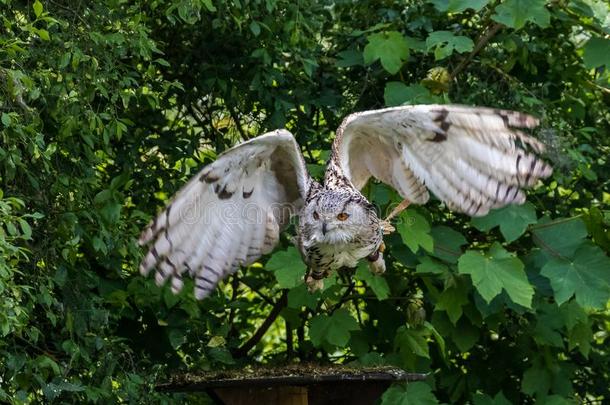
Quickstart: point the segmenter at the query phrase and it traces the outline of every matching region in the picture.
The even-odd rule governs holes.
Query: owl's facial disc
[[[330,196],[327,198],[322,198],[312,207],[309,220],[314,232],[313,238],[318,242],[331,244],[348,243],[353,240],[359,232],[360,226],[363,222],[363,209],[354,203],[344,199],[340,199],[335,196]]]

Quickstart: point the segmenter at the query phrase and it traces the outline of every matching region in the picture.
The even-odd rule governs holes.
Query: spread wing
[[[536,183],[538,179],[548,177],[552,172],[551,167],[535,155],[544,151],[544,146],[538,141],[524,133],[520,129],[537,127],[538,120],[522,113],[494,109],[444,105],[417,105],[369,111],[348,116],[337,132],[337,137],[333,145],[333,159],[342,169],[346,177],[359,189],[363,187],[371,176],[394,187],[402,197],[418,204],[424,204],[429,199],[428,188],[450,208],[474,216],[483,216],[491,209],[514,203],[524,203],[525,197],[522,188]]]
[[[251,264],[262,255],[271,252],[277,243],[280,231],[290,218],[301,206],[311,180],[299,148],[293,136],[287,130],[278,130],[258,137],[237,146],[220,155],[216,161],[205,167],[184,186],[162,212],[143,231],[139,240],[140,245],[150,244],[150,249],[140,265],[141,274],[147,275],[153,268],[157,269],[155,278],[158,285],[162,285],[171,277],[172,292],[176,293],[183,288],[183,274],[187,273],[195,279],[195,295],[199,300],[210,294],[220,280],[237,270],[238,266]]]

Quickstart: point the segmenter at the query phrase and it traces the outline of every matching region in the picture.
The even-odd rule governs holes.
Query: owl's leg
[[[391,224],[391,220],[398,215],[407,208],[410,204],[409,200],[405,199],[393,209],[391,213],[383,220],[381,221],[381,225],[383,234],[390,234],[395,231],[395,227]]]
[[[323,279],[329,276],[328,271],[324,270],[316,269],[310,269],[306,274],[305,278],[305,282],[310,293],[312,293],[323,288],[324,284]]]
[[[377,274],[383,274],[386,269],[385,262],[383,258],[383,253],[385,249],[385,245],[383,241],[377,251],[367,257],[369,269],[372,273]]]

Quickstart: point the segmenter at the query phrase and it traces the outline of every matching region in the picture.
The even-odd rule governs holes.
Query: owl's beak
[[[328,223],[324,222],[322,224],[322,231],[323,235],[326,235],[327,231],[327,224]]]

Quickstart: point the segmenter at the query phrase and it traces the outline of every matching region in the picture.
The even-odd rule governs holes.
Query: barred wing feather
[[[140,245],[151,244],[140,266],[141,273],[147,275],[153,268],[157,269],[155,279],[159,286],[171,278],[172,291],[176,293],[183,288],[183,276],[186,272],[195,279],[195,297],[202,299],[211,293],[219,281],[235,271],[239,266],[251,264],[262,255],[271,252],[278,242],[280,230],[302,205],[310,180],[299,148],[293,136],[287,130],[277,130],[241,144],[220,155],[217,160],[204,168],[181,189],[167,206],[142,233],[139,241]]]
[[[356,188],[362,188],[371,176],[394,187],[404,198],[419,204],[425,203],[429,197],[428,188],[450,208],[474,216],[483,216],[492,208],[496,208],[512,203],[523,203],[526,198],[521,188],[534,185],[540,178],[548,177],[552,172],[551,167],[536,155],[544,151],[544,145],[521,130],[538,126],[538,120],[530,116],[516,112],[495,109],[444,105],[416,105],[376,110],[353,114],[347,117],[337,132],[337,137],[333,145],[333,157]]]

